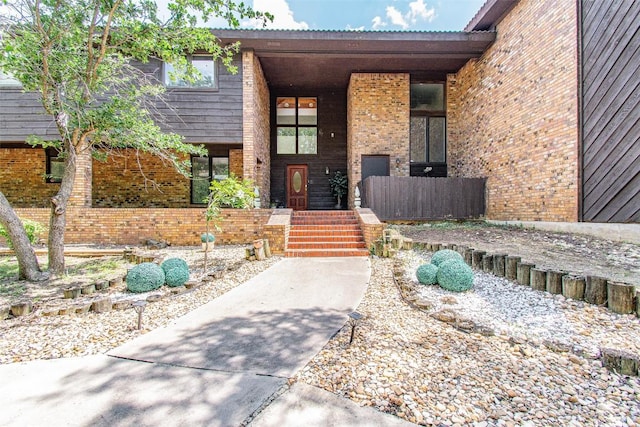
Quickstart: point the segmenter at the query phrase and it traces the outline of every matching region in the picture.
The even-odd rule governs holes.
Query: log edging
[[[485,251],[466,246],[447,244],[429,244],[419,243],[419,247],[434,252],[443,248],[455,248],[463,257],[466,264],[475,269],[505,278],[536,290],[553,294],[561,294],[568,298],[608,308],[608,310],[621,315],[632,314],[640,318],[640,290],[635,291],[635,286],[627,283],[613,281],[603,277],[587,275],[573,274],[567,271],[554,269],[548,270],[537,268],[534,264],[522,262],[522,257],[504,254],[491,254]],[[602,364],[610,370],[622,375],[635,376],[640,376],[640,356],[624,351],[614,349],[600,348],[600,359]]]

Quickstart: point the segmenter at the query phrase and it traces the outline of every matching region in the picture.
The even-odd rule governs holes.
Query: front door
[[[308,165],[287,165],[287,207],[296,210],[307,210],[307,179]]]

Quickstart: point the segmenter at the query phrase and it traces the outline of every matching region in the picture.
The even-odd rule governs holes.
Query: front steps
[[[369,255],[355,212],[351,211],[294,211],[291,218],[291,228],[285,253],[285,257],[334,257],[365,256]]]

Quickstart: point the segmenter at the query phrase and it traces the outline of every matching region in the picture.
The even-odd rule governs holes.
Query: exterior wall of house
[[[243,177],[243,149],[229,149],[229,171],[238,177]]]
[[[50,198],[56,194],[59,189],[59,184],[45,182],[46,166],[46,155],[44,149],[24,148],[0,148],[0,190],[11,204],[15,207],[22,207],[43,208],[49,206]]]
[[[316,154],[277,154],[277,126],[273,126],[271,137],[273,142],[271,152],[272,177],[271,200],[284,207],[287,202],[287,165],[307,165],[308,169],[307,183],[308,210],[330,210],[335,209],[337,200],[331,193],[329,180],[338,170],[345,174],[347,170],[346,140],[347,136],[346,123],[346,93],[342,91],[307,88],[303,90],[277,89],[273,90],[272,105],[273,112],[272,119],[275,124],[275,108],[277,97],[298,96],[310,96],[317,97],[317,125],[318,129]],[[344,206],[346,201],[343,197],[340,203]],[[329,174],[326,173],[328,167]]]
[[[167,208],[188,207],[190,203],[190,181],[175,170],[172,166],[149,154],[141,154],[138,158],[133,150],[125,150],[122,155],[109,157],[105,162],[94,160],[93,165],[93,207],[100,207],[119,208],[162,207]]]
[[[348,198],[350,207],[354,207],[354,187],[361,179],[362,155],[389,155],[391,163],[390,176],[409,176],[410,172],[409,144],[410,126],[410,75],[405,73],[353,73],[350,78],[347,96],[347,154],[349,189]],[[396,166],[396,159],[399,159],[399,166]]]
[[[577,62],[577,17],[575,0],[521,0],[498,25],[496,41],[479,60],[471,61],[448,79],[447,112],[448,165],[451,177],[487,177],[487,218],[502,220],[578,221],[579,189]]]
[[[640,60],[640,19],[640,2],[631,1],[604,2],[596,0],[582,0],[582,88],[583,110],[582,116],[583,202],[583,221],[640,223],[640,82],[638,71]]]
[[[67,224],[65,234],[65,244],[88,243],[110,245],[142,245],[148,239],[163,240],[175,246],[200,246],[200,236],[206,228],[204,209],[142,208],[118,208],[114,209],[71,207],[67,211]],[[272,209],[222,209],[221,231],[216,231],[216,242],[222,244],[245,244],[267,236],[264,231],[264,226],[268,223]],[[49,220],[50,210],[43,208],[19,208],[15,210],[19,217],[34,220],[46,225]],[[271,248],[277,253],[283,252],[277,241]],[[46,234],[41,237],[46,240]]]
[[[262,206],[268,206],[270,198],[270,174],[271,170],[270,153],[270,99],[269,90],[260,62],[251,49],[242,52],[243,84],[243,177],[254,181],[259,190]]]

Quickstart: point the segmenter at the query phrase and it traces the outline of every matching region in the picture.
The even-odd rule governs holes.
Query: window
[[[313,97],[278,97],[276,101],[277,147],[277,154],[317,154],[317,138],[318,134],[317,123],[317,98]]]
[[[192,167],[191,204],[205,204],[209,193],[209,187],[211,180],[225,180],[229,175],[229,161],[228,157],[192,157],[191,161]]]
[[[190,89],[194,88],[213,89],[217,88],[217,65],[212,56],[208,55],[188,55],[187,60],[200,74],[195,81],[189,81],[180,76],[176,76],[177,71],[172,64],[165,63],[163,69],[163,77],[165,85],[170,88],[183,88]]]
[[[57,150],[51,149],[46,149],[46,174],[45,178],[46,182],[51,183],[61,183],[64,171],[64,158],[60,156]]]
[[[21,88],[22,86],[20,82],[16,79],[11,76],[11,75],[0,70],[0,88]]]
[[[410,157],[412,163],[446,163],[446,125],[444,95],[444,85],[440,83],[430,83],[426,84],[412,84],[411,88]]]

